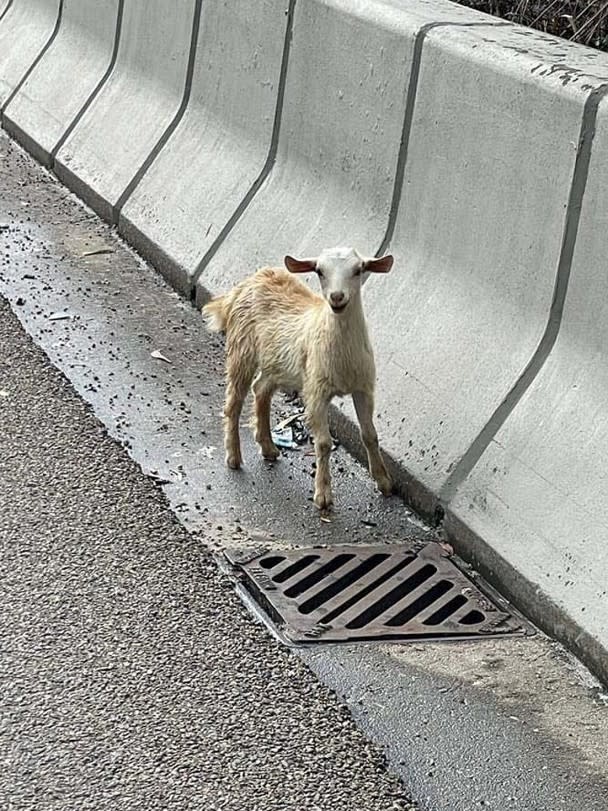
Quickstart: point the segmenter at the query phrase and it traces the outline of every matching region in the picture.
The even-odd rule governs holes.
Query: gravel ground
[[[412,809],[398,781],[387,773],[382,754],[365,740],[335,696],[318,683],[295,655],[277,646],[264,629],[252,622],[212,560],[175,520],[157,486],[146,479],[22,330],[4,301],[0,301],[0,546],[2,565],[0,608],[0,730],[0,808],[4,810],[81,809],[233,809],[237,811],[316,811]]]

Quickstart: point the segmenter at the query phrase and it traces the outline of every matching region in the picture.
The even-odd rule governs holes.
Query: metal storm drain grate
[[[284,641],[292,643],[385,640],[474,638],[491,634],[512,634],[524,631],[522,622],[492,602],[448,557],[439,544],[430,543],[418,551],[395,545],[322,547],[281,551],[258,552],[251,550],[226,551],[225,555],[249,594],[273,623]]]

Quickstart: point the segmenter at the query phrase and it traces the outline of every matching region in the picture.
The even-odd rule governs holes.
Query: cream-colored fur
[[[296,260],[286,256],[286,266],[291,270],[264,268],[235,286],[229,293],[214,299],[202,309],[210,330],[225,332],[227,337],[225,428],[226,463],[236,470],[242,463],[239,434],[239,421],[243,402],[251,385],[255,399],[255,437],[265,458],[276,459],[280,453],[270,438],[270,403],[276,389],[300,391],[304,399],[307,420],[314,438],[317,461],[314,502],[321,509],[328,509],[333,501],[329,468],[331,444],[328,421],[328,407],[333,396],[352,394],[368,456],[370,471],[384,495],[390,495],[392,485],[379,451],[373,416],[375,366],[361,301],[361,285],[368,272],[387,272],[392,265],[392,257],[366,260],[350,249],[333,249],[312,260]],[[324,297],[316,294],[290,274],[315,271],[319,274]]]

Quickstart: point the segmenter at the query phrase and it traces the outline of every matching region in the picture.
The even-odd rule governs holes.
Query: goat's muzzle
[[[348,298],[346,298],[343,292],[334,292],[329,295],[329,303],[331,308],[334,313],[338,313],[345,309],[348,303]]]

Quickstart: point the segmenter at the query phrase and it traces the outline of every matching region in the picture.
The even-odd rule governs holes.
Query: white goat
[[[361,287],[370,272],[387,273],[393,265],[393,257],[363,258],[353,249],[338,248],[323,251],[317,259],[298,260],[286,255],[284,269],[264,268],[241,282],[225,295],[214,299],[204,306],[203,313],[211,330],[225,332],[227,337],[225,424],[226,464],[236,470],[242,463],[239,434],[239,420],[244,400],[251,384],[255,399],[255,436],[264,458],[274,460],[280,455],[272,440],[270,429],[270,409],[272,396],[277,389],[300,391],[304,399],[307,421],[314,437],[316,460],[314,503],[321,510],[328,509],[333,503],[329,464],[331,441],[328,420],[328,408],[333,396],[351,394],[368,456],[369,470],[383,495],[391,495],[392,484],[379,450],[377,435],[373,422],[375,366],[361,301]],[[315,272],[320,279],[322,298],[290,274]]]

